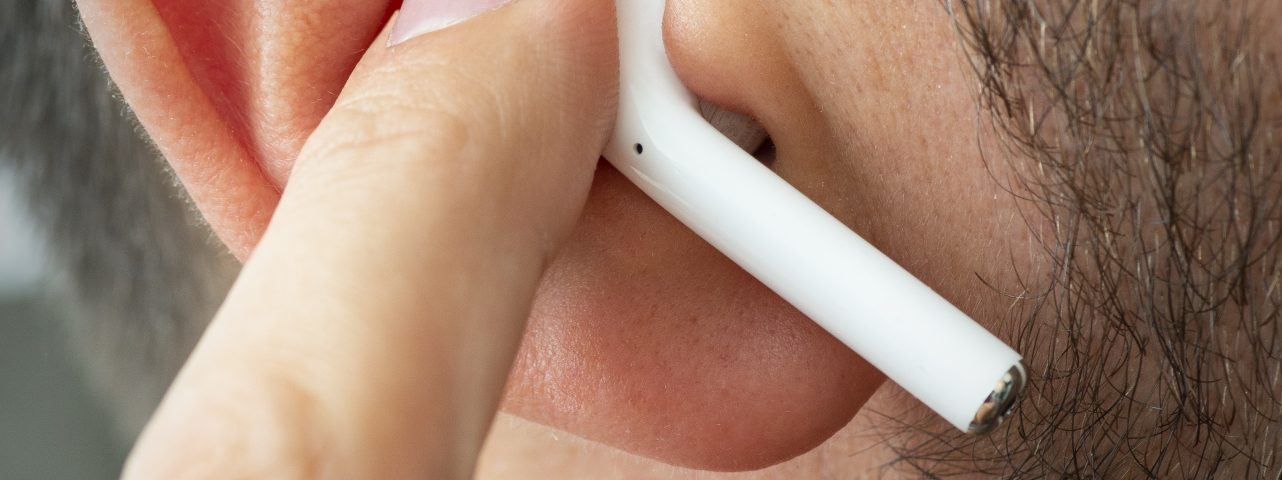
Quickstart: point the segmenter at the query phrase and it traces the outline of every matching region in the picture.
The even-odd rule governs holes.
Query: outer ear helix
[[[265,175],[228,126],[193,76],[164,20],[152,2],[145,0],[78,0],[77,5],[83,22],[114,83],[157,148],[167,160],[212,229],[240,260],[247,258],[263,233],[280,198],[280,191]]]
[[[400,2],[393,0],[314,0],[306,2],[231,0],[76,0],[80,16],[113,81],[160,153],[165,157],[209,226],[241,261],[251,254],[272,216],[299,149],[331,105],[363,53]]]

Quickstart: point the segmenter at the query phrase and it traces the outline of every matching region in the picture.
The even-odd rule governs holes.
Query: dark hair
[[[0,168],[12,168],[20,178],[19,186],[47,240],[50,258],[64,288],[56,294],[71,310],[69,332],[73,344],[86,355],[91,377],[120,414],[121,429],[128,437],[141,428],[208,321],[234,275],[235,264],[203,225],[157,154],[145,140],[124,104],[116,97],[106,75],[78,25],[73,3],[63,0],[0,1],[0,112]]]
[[[1067,477],[1136,478],[1282,478],[1282,307],[1282,111],[1279,51],[1263,48],[1267,2],[1141,2],[1137,0],[1056,0],[1000,2],[963,0],[946,3],[979,84],[979,106],[998,140],[982,146],[992,171],[1015,173],[993,178],[1021,200],[1021,215],[1040,241],[1049,273],[1044,279],[1021,275],[1022,289],[1007,293],[1018,307],[1007,326],[1029,365],[1030,389],[1017,416],[990,438],[965,438],[937,430],[916,445],[899,442],[900,464],[934,476],[974,472],[1018,478]]]
[[[1282,458],[1282,242],[1282,142],[1278,53],[1262,49],[1260,1],[1140,3],[1132,0],[943,1],[949,10],[979,84],[978,99],[997,143],[981,145],[989,162],[1009,162],[994,179],[1022,200],[1022,214],[1040,240],[1049,275],[1024,278],[1021,291],[1005,292],[1016,305],[1005,332],[1027,356],[1031,387],[1016,417],[988,437],[966,437],[935,426],[899,425],[884,433],[901,456],[894,466],[929,476],[975,473],[1013,477],[1197,477],[1280,478]],[[236,265],[214,240],[118,99],[78,27],[69,1],[37,0],[0,3],[0,124],[0,165],[18,170],[74,304],[72,332],[131,433],[145,420],[224,294]]]

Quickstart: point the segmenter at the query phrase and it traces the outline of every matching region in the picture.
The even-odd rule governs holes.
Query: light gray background
[[[0,168],[0,479],[102,479],[118,477],[126,449],[104,407],[89,390],[80,370],[80,365],[67,348],[55,279],[44,269],[43,242],[24,217],[27,206],[20,204],[15,194],[13,179]]]

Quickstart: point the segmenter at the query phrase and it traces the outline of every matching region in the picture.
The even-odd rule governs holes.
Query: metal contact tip
[[[991,431],[1012,413],[1025,385],[1025,376],[1023,366],[1018,363],[1008,370],[997,383],[994,389],[978,409],[967,431],[968,434],[983,434]]]

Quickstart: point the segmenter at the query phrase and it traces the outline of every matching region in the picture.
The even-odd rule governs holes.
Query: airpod
[[[670,66],[662,33],[665,0],[617,0],[621,62],[619,117],[604,156],[623,174],[680,221],[956,427],[971,434],[985,432],[996,426],[1013,408],[1026,380],[1020,355],[721,134],[698,113],[696,97],[687,90]]]

